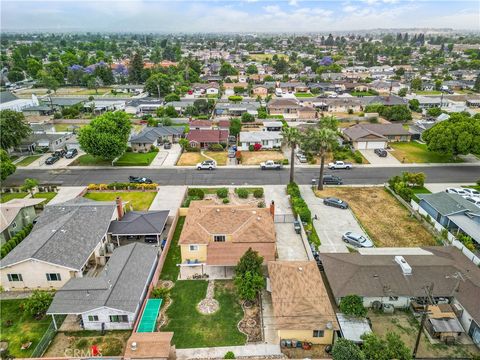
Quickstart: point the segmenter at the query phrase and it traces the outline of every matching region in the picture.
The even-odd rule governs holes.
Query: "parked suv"
[[[72,149],[70,149],[66,152],[65,157],[66,158],[68,159],[73,158],[78,154],[78,150],[74,148]]]
[[[386,150],[384,149],[375,149],[374,152],[376,154],[380,157],[387,157],[387,153],[388,154]]]
[[[206,160],[202,162],[197,164],[196,166],[197,170],[214,170],[216,167],[216,162],[213,160]]]
[[[58,161],[59,159],[60,161],[60,156],[55,153],[53,155],[46,159],[45,164],[50,165],[51,165]]]
[[[337,176],[333,175],[324,175],[323,178],[323,184],[332,185],[339,185],[343,184],[343,182],[341,178]]]
[[[66,150],[62,149],[57,149],[53,154],[59,157],[60,159],[60,157],[64,157],[66,154]]]

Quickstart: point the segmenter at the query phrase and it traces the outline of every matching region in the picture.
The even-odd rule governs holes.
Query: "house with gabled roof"
[[[411,141],[411,134],[408,129],[405,129],[402,124],[357,124],[342,130],[344,137],[351,142],[354,148],[359,150],[366,149],[385,148],[388,142],[403,141]]]
[[[37,198],[27,198],[29,199],[20,198],[18,199],[13,199],[1,205],[0,210],[0,244],[2,245],[14,236],[26,226],[33,223],[36,217],[36,214],[34,206],[42,203],[45,199]]]
[[[160,126],[156,127],[147,127],[138,133],[131,136],[129,141],[134,152],[148,152],[152,146],[157,146],[161,143],[168,141],[168,142],[175,143],[184,135],[185,129],[183,126]]]

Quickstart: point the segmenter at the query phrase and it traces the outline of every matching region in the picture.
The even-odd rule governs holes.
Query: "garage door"
[[[385,147],[385,143],[383,142],[367,142],[366,145],[366,149],[372,149],[383,148]]]
[[[361,150],[366,149],[367,143],[365,142],[358,142],[357,145],[357,149]]]

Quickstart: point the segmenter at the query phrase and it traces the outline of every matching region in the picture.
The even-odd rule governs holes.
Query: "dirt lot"
[[[408,211],[391,195],[383,188],[364,187],[366,188],[336,187],[338,188],[327,188],[318,194],[322,197],[332,196],[337,197],[348,202],[353,212],[377,247],[410,247],[432,245],[436,245],[434,238],[415,218],[411,218]]]
[[[370,311],[368,315],[372,323],[372,328],[375,333],[383,337],[389,332],[393,332],[397,333],[409,348],[413,349],[418,331],[419,323],[410,312],[397,311],[394,315],[381,314],[376,314]],[[469,358],[474,354],[480,354],[480,350],[473,344],[468,345],[464,344],[452,345],[448,346],[444,344],[432,344],[425,333],[422,336],[417,357],[440,358],[458,357]],[[463,341],[471,343],[464,334],[461,338],[463,343]]]
[[[198,163],[209,159],[198,152],[184,152],[180,157],[176,165],[179,166],[194,166]],[[212,158],[217,162],[217,166],[222,166],[226,165],[227,159],[227,152],[213,152],[205,151],[205,155]]]
[[[263,162],[268,160],[281,161],[285,158],[282,152],[278,151],[242,151],[242,165],[257,165]]]

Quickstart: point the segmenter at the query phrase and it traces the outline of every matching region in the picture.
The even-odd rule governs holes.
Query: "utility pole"
[[[433,281],[429,287],[425,287],[424,289],[426,293],[427,301],[424,311],[422,315],[419,331],[417,335],[417,336],[414,348],[412,355],[412,358],[415,360],[418,349],[422,333],[426,320],[428,313],[428,308],[431,301],[433,306],[433,301],[432,296],[434,284],[433,285]]]

